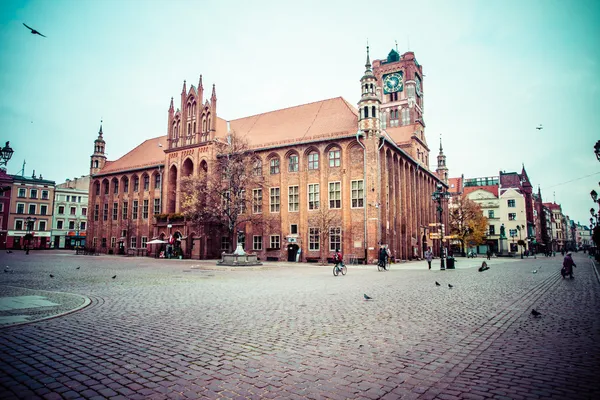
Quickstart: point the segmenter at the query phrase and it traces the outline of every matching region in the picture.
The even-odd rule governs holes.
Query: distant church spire
[[[439,179],[446,183],[448,183],[448,169],[446,165],[446,157],[443,152],[441,133],[440,135],[440,149],[439,153],[437,157],[438,165],[436,171],[436,173]]]

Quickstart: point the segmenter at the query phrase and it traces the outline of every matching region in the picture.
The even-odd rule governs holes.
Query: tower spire
[[[202,74],[200,74],[199,79],[199,81],[198,86],[199,90],[203,90],[203,85]]]
[[[213,84],[212,91],[211,100],[216,100],[216,93],[215,84]]]
[[[173,112],[174,110],[173,97],[171,97],[170,105],[169,110],[169,112]]]
[[[99,138],[101,139],[103,134],[102,125],[103,121],[101,118],[101,122],[99,130]]]
[[[183,95],[187,94],[186,81],[187,80],[184,80],[182,90],[182,95]]]
[[[370,57],[369,52],[369,47],[368,42],[367,40],[367,45],[366,49],[367,51],[367,55],[365,67],[365,74],[369,72],[372,72],[371,67]]]

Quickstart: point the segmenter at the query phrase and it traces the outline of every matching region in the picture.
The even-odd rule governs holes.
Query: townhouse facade
[[[37,177],[34,172],[30,178],[22,175],[9,175],[13,180],[10,198],[6,244],[6,249],[21,249],[27,246],[33,249],[49,249],[51,242],[51,229],[54,198],[55,182],[50,180],[45,180],[41,175]]]
[[[90,177],[86,176],[76,177],[72,180],[68,179],[63,183],[56,185],[51,237],[52,237],[52,247],[58,249],[72,249],[86,246],[86,237],[88,206],[88,197]]]

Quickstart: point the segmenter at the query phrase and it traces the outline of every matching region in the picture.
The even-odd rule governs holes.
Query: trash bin
[[[446,269],[455,269],[455,258],[451,256],[448,256],[446,260]]]

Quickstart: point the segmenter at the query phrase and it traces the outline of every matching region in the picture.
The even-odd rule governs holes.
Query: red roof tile
[[[107,161],[104,167],[97,175],[100,175],[119,172],[134,169],[148,167],[159,164],[163,164],[165,159],[164,148],[157,145],[161,143],[164,147],[167,143],[167,136],[161,136],[152,139],[148,139],[117,160],[111,162]]]
[[[468,186],[464,188],[464,194],[466,195],[473,192],[477,190],[482,190],[487,191],[491,193],[497,198],[498,196],[498,186],[496,185],[490,185],[486,186]]]
[[[230,121],[231,130],[242,136],[246,137],[252,147],[263,147],[269,145],[278,145],[288,143],[296,143],[304,141],[337,136],[356,132],[358,125],[358,111],[340,96],[335,98],[324,100],[256,115]]]
[[[463,181],[462,183],[463,178],[459,177],[457,178],[449,178],[448,181],[449,190],[447,190],[451,193],[457,193],[461,192],[463,188],[462,189]]]

